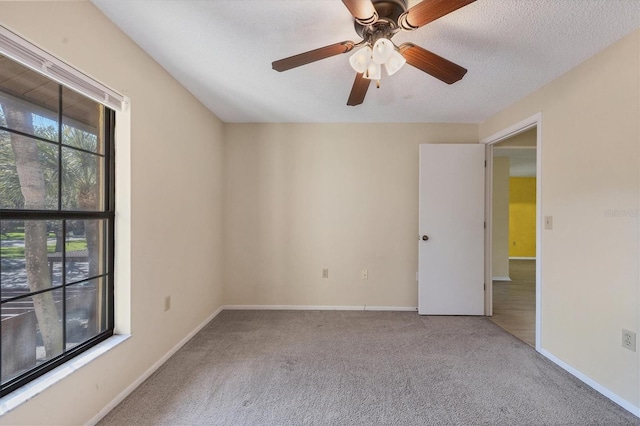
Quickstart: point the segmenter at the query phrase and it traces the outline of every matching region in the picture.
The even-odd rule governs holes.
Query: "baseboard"
[[[509,257],[509,260],[536,260],[536,257]]]
[[[360,305],[349,306],[339,305],[335,306],[331,305],[226,305],[222,307],[225,310],[327,310],[356,311],[360,310],[375,311],[417,311],[417,307],[376,306]]]
[[[556,357],[545,349],[541,349],[540,353],[548,359],[556,364],[586,384],[598,392],[634,415],[640,418],[640,408],[627,401],[618,395],[572,367],[568,364]]]
[[[132,383],[85,424],[89,425],[95,425],[149,377],[173,355],[189,341],[193,337],[222,311],[224,307],[220,307],[185,337],[172,348],[162,357],[157,361],[136,380]]]
[[[496,277],[492,277],[492,281],[512,281],[510,277],[508,276],[494,276]]]

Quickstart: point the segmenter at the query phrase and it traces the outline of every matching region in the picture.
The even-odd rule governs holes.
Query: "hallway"
[[[535,347],[535,276],[536,260],[523,260],[509,259],[510,282],[504,281],[493,281],[493,316],[489,318],[496,324],[530,345]]]

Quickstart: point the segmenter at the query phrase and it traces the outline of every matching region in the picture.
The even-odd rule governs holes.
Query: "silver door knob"
[[[426,241],[430,238],[426,235],[423,235],[422,238],[423,241]]]

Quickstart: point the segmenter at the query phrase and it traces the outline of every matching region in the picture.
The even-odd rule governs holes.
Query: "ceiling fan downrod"
[[[398,23],[399,17],[407,12],[407,4],[406,0],[374,0],[372,3],[377,15],[377,19],[373,21],[367,20],[365,25],[361,19],[354,19],[354,25],[356,33],[362,37],[362,39],[373,45],[379,38],[384,37],[389,39],[395,35],[401,29]]]

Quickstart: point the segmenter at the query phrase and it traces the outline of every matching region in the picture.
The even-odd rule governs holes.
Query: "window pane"
[[[2,304],[1,313],[2,322],[1,327],[1,337],[2,341],[1,354],[1,379],[3,383],[23,372],[35,367],[43,362],[61,354],[63,349],[62,340],[61,310],[62,290],[56,289],[50,291],[15,301]]]
[[[67,350],[89,339],[106,330],[106,305],[107,307],[105,279],[100,278],[86,282],[69,286],[66,289],[66,346]]]
[[[0,237],[0,259],[1,263],[0,274],[0,284],[2,299],[8,298],[57,286],[62,284],[61,252],[62,242],[62,221],[1,221],[0,226],[2,233]],[[27,264],[25,252],[31,253],[29,265]]]
[[[104,247],[105,229],[106,221],[102,220],[79,220],[75,221],[67,221],[66,254],[66,271],[67,283],[71,283],[83,280],[100,275],[105,274],[104,261]]]
[[[24,204],[24,198],[20,189],[20,184],[16,168],[14,154],[12,149],[10,136],[8,132],[0,131],[0,208],[9,209],[16,209],[23,208]]]
[[[62,150],[63,159],[62,172],[62,190],[63,210],[80,211],[103,211],[103,190],[104,180],[101,176],[104,172],[104,159],[100,156],[79,151],[74,149],[63,147]]]
[[[39,141],[4,131],[0,131],[0,208],[9,209],[52,210],[58,209],[58,147],[53,144]]]
[[[31,368],[36,366],[37,328],[37,322],[31,298],[27,298],[1,305],[1,319],[2,323],[0,324],[2,344],[1,362],[1,377],[3,383],[23,372]]]
[[[59,84],[5,57],[0,54],[0,106],[3,124],[7,127],[31,135],[36,135],[54,141],[58,141]]]
[[[104,107],[100,104],[73,91],[64,87],[63,90],[63,122],[62,143],[67,145],[76,147],[88,151],[104,154],[104,133],[98,130],[102,127],[102,120]]]

